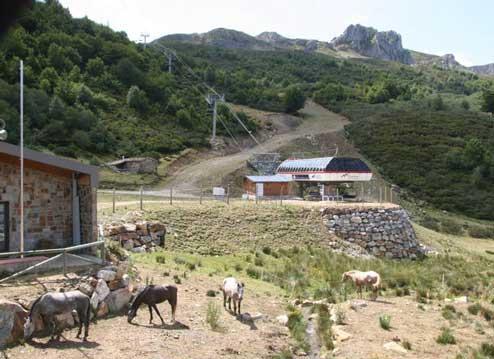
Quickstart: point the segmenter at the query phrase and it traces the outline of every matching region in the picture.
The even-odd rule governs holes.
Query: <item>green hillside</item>
[[[86,19],[75,19],[55,0],[37,3],[0,42],[0,114],[7,122],[11,142],[15,143],[18,136],[18,59],[24,59],[26,76],[26,139],[30,147],[97,162],[105,158],[146,154],[158,157],[192,147],[201,148],[208,146],[210,131],[210,116],[204,97],[208,85],[225,94],[227,101],[260,109],[283,112],[297,112],[306,96],[335,112],[342,112],[352,120],[347,132],[349,137],[390,182],[397,184],[413,197],[427,201],[437,207],[479,218],[494,219],[494,161],[493,122],[482,110],[492,112],[494,108],[493,80],[472,73],[442,69],[437,66],[411,66],[369,59],[338,59],[328,55],[288,50],[261,51],[242,49],[228,49],[167,40],[160,40],[145,48],[128,40],[127,36]],[[177,51],[172,75],[167,73],[168,61],[161,51],[161,44]],[[225,109],[219,111],[230,130],[239,135],[244,131]],[[241,113],[242,118],[253,131],[256,123]],[[220,35],[230,42],[234,38],[225,30]]]

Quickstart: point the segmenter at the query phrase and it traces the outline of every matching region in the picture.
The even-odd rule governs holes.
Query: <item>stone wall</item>
[[[34,169],[26,166],[24,180],[25,244],[25,250],[66,247],[73,244],[72,235],[72,179],[68,176],[61,175],[38,169]],[[20,169],[18,164],[0,161],[0,202],[8,202],[10,216],[9,251],[16,251],[20,249],[20,233],[19,229],[20,207],[19,203],[20,195]],[[97,237],[96,216],[96,192],[90,185],[79,185],[81,225],[81,239],[83,243],[94,241]]]
[[[419,243],[406,211],[401,208],[383,209],[372,208],[360,209],[348,209],[328,208],[323,211],[323,220],[330,233],[336,236],[339,240],[343,241],[342,245],[348,244],[362,248],[365,252],[376,257],[383,257],[400,259],[404,258],[415,259],[423,255],[423,250]]]
[[[24,186],[25,238],[25,250],[39,249],[41,247],[59,247],[68,244],[72,237],[72,211],[71,188],[71,179],[34,169],[25,168]],[[9,202],[10,216],[10,242],[9,247],[11,252],[18,250],[20,245],[20,233],[19,229],[20,207],[19,203],[20,195],[20,170],[18,165],[0,162],[0,201]]]

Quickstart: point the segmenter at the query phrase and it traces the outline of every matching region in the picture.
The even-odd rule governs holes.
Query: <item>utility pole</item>
[[[143,38],[144,48],[146,48],[147,44],[147,38],[150,36],[149,33],[141,33],[141,38]]]
[[[213,114],[212,135],[211,139],[211,143],[214,143],[216,140],[217,119],[217,103],[220,102],[224,102],[224,95],[210,94],[206,97],[207,104],[208,103],[212,108]]]
[[[24,71],[23,60],[20,60],[20,252],[24,251],[24,127],[23,123],[24,111],[24,93],[23,89],[24,85]],[[21,253],[21,257],[25,256]]]
[[[163,52],[164,54],[168,59],[168,73],[170,73],[170,75],[173,71],[173,60],[174,56],[176,59],[176,54],[174,50],[166,48],[163,48]]]

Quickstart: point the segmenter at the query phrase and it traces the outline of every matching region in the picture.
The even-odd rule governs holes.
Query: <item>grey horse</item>
[[[78,315],[79,329],[77,336],[78,339],[81,334],[83,324],[85,329],[83,341],[87,341],[91,308],[90,303],[90,298],[86,295],[79,291],[71,291],[69,292],[59,292],[47,293],[38,298],[32,305],[28,318],[24,326],[24,335],[25,339],[31,338],[35,329],[35,324],[33,318],[41,317],[44,325],[50,329],[51,339],[60,339],[62,329],[58,329],[55,317],[57,315],[69,313]]]

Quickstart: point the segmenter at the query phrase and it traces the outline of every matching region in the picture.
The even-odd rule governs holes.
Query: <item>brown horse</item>
[[[154,309],[161,320],[162,324],[165,324],[163,319],[156,305],[157,304],[167,301],[170,303],[172,311],[172,319],[175,323],[175,314],[177,303],[177,287],[172,285],[166,286],[152,285],[148,285],[138,294],[132,304],[128,314],[128,323],[131,323],[133,319],[136,315],[139,308],[142,304],[148,305],[150,315],[150,319],[149,323],[152,324],[153,316],[152,310]]]

